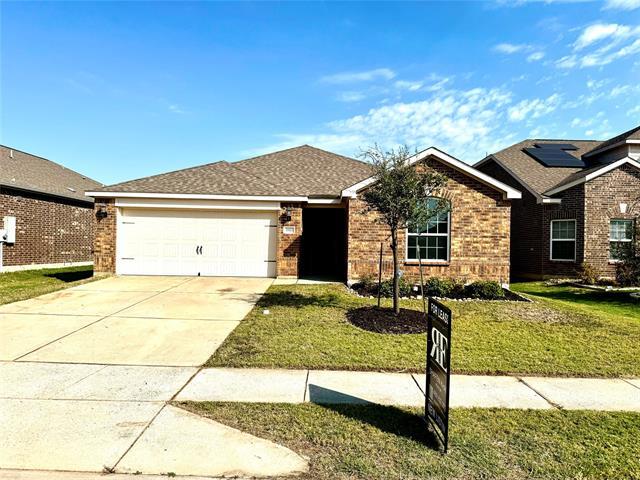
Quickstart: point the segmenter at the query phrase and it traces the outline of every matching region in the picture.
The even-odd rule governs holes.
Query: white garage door
[[[117,232],[117,273],[125,275],[182,275],[274,277],[276,273],[276,251],[277,217],[275,212],[170,210],[123,208],[119,217]]]

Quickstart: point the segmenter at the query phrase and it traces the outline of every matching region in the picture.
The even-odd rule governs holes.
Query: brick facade
[[[609,233],[610,219],[631,219],[636,221],[636,226],[640,219],[640,170],[626,164],[584,184],[585,198],[584,261],[592,265],[602,276],[611,277],[615,275],[615,264],[609,261]],[[627,213],[620,213],[620,203],[627,203]],[[640,238],[636,238],[636,242],[640,242]]]
[[[541,204],[537,202],[536,197],[495,162],[488,162],[480,167],[482,171],[509,185],[519,189],[523,192],[523,198],[512,202],[511,227],[511,261],[513,278],[528,277],[539,278],[563,276],[576,276],[583,262],[591,264],[601,276],[612,277],[615,273],[615,264],[609,261],[609,223],[611,219],[637,219],[640,215],[640,172],[628,164],[583,184],[579,184],[556,195],[561,200],[561,204]],[[576,219],[576,260],[572,262],[550,260],[550,235],[551,221],[557,219]],[[628,203],[627,214],[620,213],[620,203]]]
[[[88,262],[92,260],[91,254],[93,233],[93,207],[83,202],[34,193],[3,188],[0,194],[0,220],[5,216],[16,216],[16,243],[3,245],[2,262],[3,267],[15,267],[33,265],[64,264],[80,262]]]
[[[98,218],[98,214],[93,216],[95,224],[95,232],[93,248],[94,252],[94,274],[114,274],[116,265],[116,225],[117,217],[115,203],[115,199],[100,199],[96,201],[95,208],[96,212],[100,209],[105,209],[108,215],[103,218]]]
[[[446,175],[448,179],[446,191],[452,203],[450,245],[450,260],[445,263],[435,263],[423,262],[425,276],[454,278],[462,281],[493,280],[503,283],[509,283],[510,201],[503,199],[502,193],[440,162],[434,158],[430,158],[416,168],[428,168]],[[354,280],[364,275],[375,275],[378,271],[380,242],[383,244],[383,274],[389,277],[392,273],[392,257],[389,245],[390,241],[387,228],[376,221],[376,214],[372,212],[365,213],[363,200],[352,198],[349,202],[348,241],[348,279]],[[399,234],[399,246],[400,268],[408,278],[417,279],[419,274],[417,261],[406,261],[406,234],[402,230]]]
[[[302,238],[302,205],[298,203],[281,203],[282,209],[290,208],[291,214],[291,220],[287,221],[284,209],[280,212],[278,220],[277,249],[277,277],[298,277],[300,266],[300,257]],[[284,226],[293,227],[295,231],[293,234],[284,234]]]

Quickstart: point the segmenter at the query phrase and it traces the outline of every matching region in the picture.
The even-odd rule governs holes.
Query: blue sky
[[[222,159],[231,161],[266,152],[306,143],[351,156],[375,142],[389,147],[403,143],[419,149],[434,145],[471,164],[494,150],[528,137],[604,139],[640,124],[640,0],[612,0],[607,2],[273,3],[31,2],[1,3],[1,109],[0,142],[57,161],[107,184]]]

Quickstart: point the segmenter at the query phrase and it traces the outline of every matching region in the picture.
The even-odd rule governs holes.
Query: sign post
[[[451,323],[452,318],[451,310],[439,302],[430,298],[428,309],[426,384],[425,414],[428,422],[432,424],[437,435],[443,444],[445,454],[448,449],[448,434],[450,375]]]

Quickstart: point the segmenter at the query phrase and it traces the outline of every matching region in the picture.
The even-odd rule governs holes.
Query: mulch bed
[[[423,313],[419,311],[401,308],[398,316],[394,315],[392,309],[370,306],[349,310],[347,313],[347,320],[353,325],[357,327],[371,332],[389,334],[415,334],[427,332],[427,322],[426,317]]]

